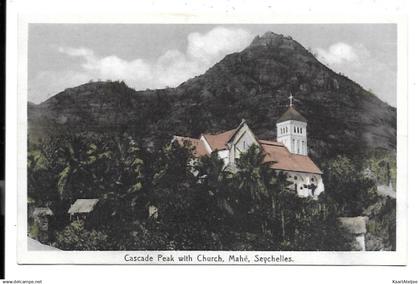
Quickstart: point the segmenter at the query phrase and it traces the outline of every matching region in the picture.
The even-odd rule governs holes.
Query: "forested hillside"
[[[275,122],[286,109],[290,91],[296,97],[295,106],[308,120],[308,143],[312,154],[317,160],[335,156],[337,153],[353,155],[370,149],[381,148],[395,151],[396,139],[396,109],[388,105],[346,77],[336,73],[322,64],[308,51],[292,38],[268,32],[261,37],[256,37],[249,47],[241,52],[228,55],[202,75],[191,79],[177,87],[157,90],[136,91],[128,87],[122,82],[93,82],[63,91],[38,105],[29,104],[29,140],[33,141],[46,135],[56,135],[60,133],[76,133],[84,131],[103,132],[127,132],[135,134],[145,141],[156,142],[161,139],[168,139],[175,134],[197,136],[203,132],[214,132],[235,128],[243,118],[261,139],[275,138]]]
[[[243,51],[228,55],[202,75],[192,78],[175,88],[136,91],[122,82],[89,82],[78,87],[66,89],[38,105],[28,103],[28,194],[31,207],[50,207],[54,213],[48,242],[63,249],[189,249],[246,250],[344,250],[352,249],[340,233],[336,223],[337,216],[369,216],[368,250],[395,250],[395,199],[378,195],[375,188],[379,184],[396,185],[396,110],[345,76],[336,73],[318,61],[316,57],[291,38],[269,32],[257,38]],[[299,199],[286,190],[288,184],[283,177],[261,162],[263,153],[253,150],[242,155],[238,173],[226,173],[216,157],[206,157],[193,166],[187,163],[191,149],[179,149],[177,145],[169,145],[173,135],[198,137],[202,133],[223,131],[235,128],[243,118],[260,139],[274,139],[276,134],[275,122],[286,109],[290,92],[295,96],[295,107],[308,121],[308,141],[309,155],[321,168],[326,189],[319,201]],[[86,223],[70,222],[67,209],[78,198],[97,198],[101,200],[96,211]],[[159,208],[159,217],[155,220],[147,214],[151,205]],[[39,229],[31,225],[30,234],[36,238]],[[192,172],[202,173],[195,177]]]

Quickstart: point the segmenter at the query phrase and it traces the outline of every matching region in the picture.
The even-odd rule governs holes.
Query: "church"
[[[299,197],[309,197],[315,199],[324,191],[324,185],[322,179],[322,172],[319,168],[308,155],[307,138],[307,120],[297,111],[293,105],[293,98],[291,95],[288,109],[278,120],[276,124],[277,133],[277,137],[276,141],[271,141],[258,139],[244,120],[234,129],[216,134],[202,134],[199,139],[189,137],[175,136],[174,138],[179,144],[183,145],[188,141],[194,148],[193,154],[196,158],[216,152],[225,165],[235,169],[235,160],[253,144],[258,145],[265,155],[265,162],[272,162],[271,167],[276,170],[283,171],[291,183],[290,187]]]

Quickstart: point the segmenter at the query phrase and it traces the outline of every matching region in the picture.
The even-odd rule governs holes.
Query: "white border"
[[[36,15],[24,14],[20,15],[18,23],[18,142],[18,218],[18,234],[17,243],[18,263],[27,264],[140,264],[140,262],[126,262],[123,257],[127,254],[138,255],[146,253],[121,251],[106,252],[54,251],[28,251],[26,234],[27,210],[26,181],[27,123],[27,41],[28,23],[174,23],[231,24],[235,23],[250,24],[260,24],[264,23],[277,24],[304,23],[309,24],[332,23],[398,23],[398,58],[397,91],[397,218],[397,251],[393,252],[248,252],[236,252],[235,254],[248,255],[251,260],[255,254],[264,255],[282,255],[293,258],[295,262],[281,264],[304,265],[406,265],[407,261],[407,116],[407,54],[406,19],[400,16],[390,15],[385,16],[371,15],[350,16],[346,15],[331,16],[283,15],[270,13],[254,15],[248,14],[227,17],[221,13],[209,14],[170,14],[154,13],[142,14],[137,13],[117,16],[101,14],[92,15],[82,14]],[[226,259],[233,252],[201,252],[171,251],[164,254],[181,255],[189,253],[194,257],[199,254],[214,255],[220,254]],[[156,256],[160,252],[150,252],[147,254]],[[195,262],[195,264],[217,264],[215,263]],[[151,262],[146,264],[166,264],[161,262]],[[236,264],[226,262],[223,264]]]

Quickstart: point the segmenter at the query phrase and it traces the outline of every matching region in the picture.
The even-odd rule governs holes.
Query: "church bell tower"
[[[303,155],[307,155],[308,152],[307,147],[307,133],[306,135],[307,120],[294,108],[293,103],[293,97],[291,94],[289,98],[290,101],[288,110],[284,113],[276,123],[277,129],[277,141],[283,143],[288,149],[291,153]]]

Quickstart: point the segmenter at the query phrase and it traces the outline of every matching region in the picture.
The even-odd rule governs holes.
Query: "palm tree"
[[[90,196],[95,186],[95,182],[93,173],[91,167],[101,156],[99,152],[98,147],[95,143],[80,136],[72,136],[74,137],[69,137],[63,141],[63,145],[57,150],[57,160],[62,163],[62,168],[58,174],[57,189],[61,199],[73,201],[78,198],[92,198],[95,196]]]
[[[264,182],[264,177],[270,170],[271,162],[264,162],[265,155],[257,145],[252,145],[247,151],[241,154],[239,158],[235,162],[237,169],[236,175],[238,183],[238,189],[245,193],[248,193],[253,200],[257,201],[261,201],[263,197],[268,197],[268,190]]]
[[[236,172],[234,176],[235,185],[232,192],[237,202],[236,206],[240,216],[239,224],[247,231],[255,231],[258,227],[260,232],[265,233],[267,232],[267,215],[270,207],[268,203],[270,199],[269,189],[265,182],[267,178],[272,172],[270,167],[272,163],[264,161],[265,155],[257,145],[252,145],[246,152],[242,153],[236,161]]]

